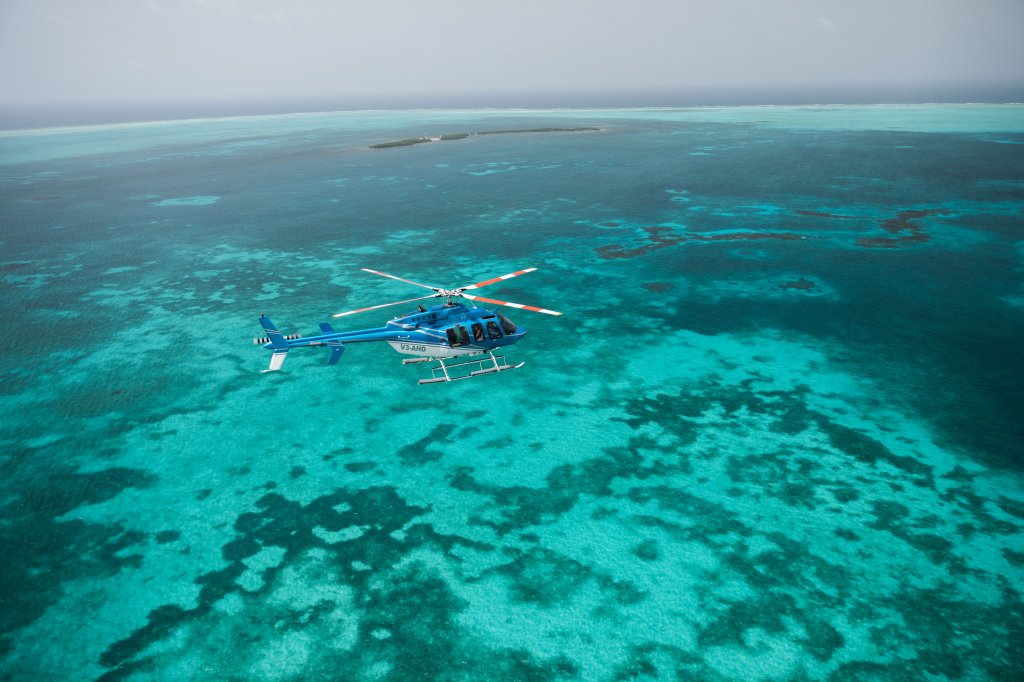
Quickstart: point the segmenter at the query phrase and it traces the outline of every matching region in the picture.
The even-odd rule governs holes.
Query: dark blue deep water
[[[0,340],[0,679],[217,680],[1016,679],[1024,653],[1024,131],[1024,106],[932,105],[631,110],[366,112],[222,119],[0,133]],[[282,372],[262,374],[270,354],[251,343],[262,311],[288,332],[312,333],[335,312],[422,295],[423,290],[361,272],[366,267],[449,288],[527,268],[538,272],[488,288],[484,295],[560,310],[562,317],[505,311],[531,332],[509,354],[522,370],[444,385],[417,386],[426,373],[381,343],[352,346],[337,367],[326,366],[326,353],[292,351]],[[544,127],[597,129],[486,135],[381,150],[369,145],[408,137]],[[379,326],[401,307],[336,320],[339,329]]]

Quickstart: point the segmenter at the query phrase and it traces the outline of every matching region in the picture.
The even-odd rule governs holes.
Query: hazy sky
[[[1024,0],[454,0],[0,0],[0,96],[7,107],[164,101],[383,98],[413,99],[451,94],[484,97],[505,93],[577,93],[676,90],[803,89],[884,86],[1020,86],[1024,79]]]

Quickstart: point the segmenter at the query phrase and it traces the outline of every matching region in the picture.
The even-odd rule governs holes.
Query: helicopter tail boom
[[[273,350],[269,367],[264,372],[280,370],[288,352],[292,347],[301,346],[325,346],[331,351],[326,364],[333,365],[338,363],[346,349],[341,340],[336,338],[324,341],[315,339],[311,342],[301,338],[300,334],[283,335],[269,318],[261,314],[259,320],[267,335],[266,337],[254,339],[254,343],[261,344],[269,344],[269,348]],[[336,333],[329,323],[320,323],[321,330],[325,335]]]

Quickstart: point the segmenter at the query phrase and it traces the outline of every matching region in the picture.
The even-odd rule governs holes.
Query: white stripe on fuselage
[[[444,358],[483,352],[483,349],[477,348],[473,348],[468,346],[455,348],[445,345],[420,343],[404,341],[397,341],[389,340],[388,344],[398,352],[404,354],[427,357],[440,357]]]

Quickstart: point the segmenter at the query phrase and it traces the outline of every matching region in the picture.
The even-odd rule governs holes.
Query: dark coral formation
[[[845,220],[856,219],[856,216],[851,216],[831,213],[822,211],[806,210],[796,210],[795,214],[803,216],[820,218]]]
[[[641,284],[643,289],[652,293],[663,293],[670,290],[675,286],[671,283],[663,282],[650,282]]]
[[[947,211],[939,209],[931,210],[906,210],[901,212],[895,217],[882,221],[881,226],[887,233],[898,236],[890,237],[861,238],[856,241],[859,246],[874,248],[895,248],[910,244],[918,244],[930,241],[931,237],[914,221],[934,215],[946,215]]]
[[[127,488],[145,488],[156,484],[156,476],[142,470],[119,467],[89,473],[75,473],[69,466],[57,465],[48,476],[30,476],[17,470],[4,472],[15,478],[22,495],[0,506],[0,548],[4,555],[0,568],[0,649],[8,634],[35,621],[61,596],[63,582],[75,579],[112,577],[127,567],[139,567],[144,556],[130,550],[146,541],[146,533],[127,529],[119,524],[100,524],[79,519],[58,519],[65,514],[81,506],[100,503],[117,495]],[[156,542],[169,542],[170,535],[160,532]]]
[[[780,285],[780,288],[789,290],[808,291],[815,291],[818,289],[818,285],[814,282],[806,278],[800,278],[798,279],[786,282]]]
[[[642,227],[644,241],[636,246],[630,247],[618,244],[605,245],[594,249],[598,256],[605,260],[634,258],[687,241],[708,242],[778,240],[804,240],[809,236],[795,232],[761,232],[755,231],[712,234],[703,234],[696,232],[679,233],[674,228],[663,226]],[[882,220],[881,227],[892,237],[863,237],[856,240],[858,246],[870,248],[896,248],[912,244],[919,244],[929,242],[931,237],[916,221],[933,216],[949,214],[945,209],[915,209],[901,211],[894,217]],[[858,216],[851,216],[820,211],[796,210],[795,215],[834,220],[856,220]],[[787,286],[783,288],[804,288]],[[610,227],[616,224],[603,224]]]
[[[648,242],[632,248],[628,248],[621,245],[607,245],[599,247],[595,250],[598,256],[605,260],[634,258],[661,249],[677,244],[685,240],[685,236],[681,235],[669,227],[656,226],[642,228]]]
[[[802,240],[807,238],[803,235],[787,232],[741,232],[739,233],[733,233],[710,235],[693,234],[688,237],[695,241],[746,241],[769,240]]]
[[[167,603],[149,612],[146,623],[125,638],[110,645],[100,659],[110,670],[100,679],[117,680],[158,669],[160,653],[146,653],[150,646],[167,638],[187,624],[194,626],[187,636],[203,647],[209,620],[216,620],[213,605],[231,594],[241,598],[242,608],[266,609],[266,598],[277,587],[283,572],[300,563],[311,549],[325,554],[325,565],[354,591],[353,603],[358,606],[357,644],[350,650],[323,647],[305,666],[306,679],[362,679],[371,667],[384,661],[392,671],[389,679],[447,679],[457,669],[464,679],[483,679],[501,670],[507,679],[550,679],[575,672],[572,664],[562,658],[539,663],[523,650],[489,650],[460,624],[457,615],[467,607],[435,570],[421,562],[402,560],[417,548],[440,552],[457,565],[461,562],[458,550],[493,551],[492,546],[437,532],[416,519],[427,510],[407,503],[392,487],[375,487],[353,492],[338,490],[303,505],[273,492],[258,500],[255,510],[241,514],[234,523],[235,537],[221,548],[227,567],[201,575],[195,582],[202,587],[196,606],[189,608]],[[264,628],[292,631],[313,628],[346,605],[338,602],[332,591],[314,604],[276,607],[262,617],[236,619],[240,647],[262,638]],[[526,600],[562,599],[568,595],[531,593],[530,572],[567,574],[563,588],[592,577],[584,566],[551,552],[527,552],[500,570]],[[262,586],[246,590],[237,582],[250,568],[244,563],[269,546],[284,549],[284,561],[262,570]],[[333,533],[355,526],[363,529],[362,535],[344,542],[327,543],[314,532],[317,526]],[[636,590],[599,575],[599,585],[621,599],[637,599]],[[218,678],[235,674],[234,670],[207,671]]]
[[[642,227],[647,242],[631,248],[616,244],[598,247],[595,251],[599,257],[606,260],[634,258],[687,241],[702,241],[706,242],[721,241],[789,240],[801,240],[806,238],[800,234],[784,232],[743,232],[707,235],[696,233],[681,234],[672,228],[663,226]]]

